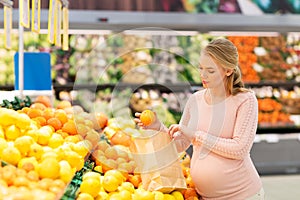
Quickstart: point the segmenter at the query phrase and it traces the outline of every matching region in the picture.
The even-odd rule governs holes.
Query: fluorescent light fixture
[[[208,33],[213,36],[253,36],[270,37],[278,37],[280,34],[277,32],[241,32],[231,31],[233,32],[229,31],[212,31]]]

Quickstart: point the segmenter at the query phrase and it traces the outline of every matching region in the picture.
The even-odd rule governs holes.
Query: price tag
[[[62,49],[66,51],[67,50],[69,49],[69,37],[68,33],[69,25],[69,12],[67,7],[63,7],[63,44]]]
[[[55,33],[55,45],[59,47],[61,47],[61,16],[62,8],[62,4],[60,0],[56,0],[55,18],[55,26],[56,24]]]
[[[52,44],[54,44],[55,36],[55,23],[54,25],[55,21],[54,19],[55,17],[55,11],[56,5],[55,7],[56,1],[57,0],[49,0],[49,7],[48,24],[48,41]]]
[[[12,48],[11,47],[11,38],[12,22],[12,7],[10,7],[4,6],[4,31],[5,43],[5,47],[8,49]]]
[[[32,0],[32,22],[31,20],[32,24],[31,27],[33,32],[39,33],[40,31],[40,7],[41,5],[40,0]]]
[[[21,25],[27,28],[29,28],[30,24],[29,23],[29,15],[30,9],[29,0],[21,0],[20,3],[20,21]]]

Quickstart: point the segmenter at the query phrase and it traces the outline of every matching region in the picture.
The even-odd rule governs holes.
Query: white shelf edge
[[[120,31],[138,29],[153,30],[153,27],[164,29],[197,31],[201,32],[218,31],[257,31],[280,32],[300,32],[300,15],[292,14],[281,15],[269,14],[250,16],[239,14],[197,14],[173,12],[166,13],[164,12],[137,12],[115,11],[78,10],[70,10],[69,15],[70,25],[70,29],[104,30]],[[41,29],[47,29],[48,17],[48,10],[42,8],[41,13]],[[18,9],[13,9],[13,28],[17,27],[18,17]],[[0,28],[3,28],[3,18],[1,17],[0,20]],[[0,15],[3,16],[3,9],[0,9]],[[107,22],[101,22],[101,19],[105,21]]]

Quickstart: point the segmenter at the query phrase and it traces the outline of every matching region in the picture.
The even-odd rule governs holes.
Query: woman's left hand
[[[179,131],[186,136],[189,140],[193,140],[195,136],[195,131],[192,130],[186,126],[182,125],[179,125]]]
[[[180,130],[179,126],[180,128],[180,125],[178,124],[173,124],[169,127],[168,132],[168,133],[171,138],[175,138],[176,136]]]
[[[168,135],[169,134],[171,138],[173,138],[180,134],[180,133],[186,136],[188,139],[193,140],[195,136],[194,135],[194,131],[190,129],[186,126],[177,124],[174,124],[169,127]]]

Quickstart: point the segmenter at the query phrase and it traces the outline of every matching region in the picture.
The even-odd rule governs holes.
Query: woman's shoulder
[[[249,91],[239,92],[238,94],[234,95],[232,99],[233,99],[233,101],[237,104],[241,104],[246,101],[249,101],[254,103],[257,102],[257,99],[255,94],[254,91],[250,90]]]

